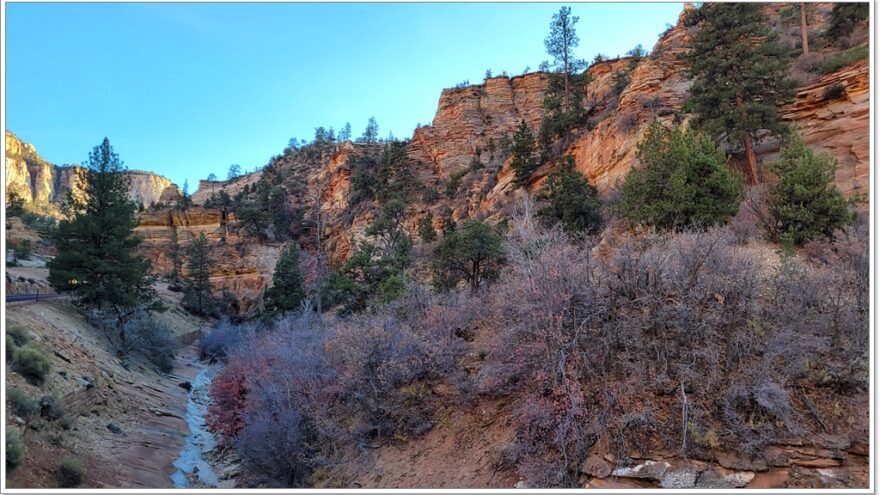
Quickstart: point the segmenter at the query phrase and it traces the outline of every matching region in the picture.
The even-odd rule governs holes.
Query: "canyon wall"
[[[23,199],[26,208],[55,216],[59,215],[58,206],[66,197],[69,190],[75,195],[82,195],[82,188],[77,175],[83,168],[78,166],[60,166],[49,163],[39,155],[33,145],[22,141],[8,130],[5,135],[6,151],[6,183],[7,194],[13,192]],[[137,204],[146,207],[157,201],[168,188],[177,189],[169,179],[153,173],[130,169],[127,173],[131,182],[129,198]]]

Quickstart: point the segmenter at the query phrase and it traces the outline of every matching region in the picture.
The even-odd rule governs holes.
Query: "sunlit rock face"
[[[55,216],[59,215],[58,204],[64,200],[69,192],[75,197],[83,198],[83,183],[80,178],[83,168],[78,166],[59,166],[50,163],[40,156],[33,145],[22,141],[8,130],[5,136],[7,169],[6,180],[7,194],[13,192],[24,200],[26,208]],[[176,189],[175,185],[168,179],[154,173],[131,169],[127,173],[131,184],[129,196],[132,201],[141,206],[146,207],[159,200],[162,194],[169,188]]]

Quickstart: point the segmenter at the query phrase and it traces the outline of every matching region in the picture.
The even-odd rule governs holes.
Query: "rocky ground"
[[[35,398],[53,392],[61,394],[66,414],[61,420],[50,422],[34,419],[26,422],[7,411],[7,424],[22,431],[27,452],[24,463],[12,471],[6,482],[10,488],[57,488],[56,470],[61,458],[72,457],[79,459],[85,467],[84,487],[103,488],[172,487],[173,464],[189,431],[186,421],[187,392],[181,385],[192,380],[202,368],[197,359],[193,336],[202,328],[202,322],[173,308],[160,316],[186,344],[178,352],[174,369],[170,374],[160,373],[147,363],[134,359],[126,366],[112,353],[105,336],[92,326],[64,299],[36,303],[30,302],[6,305],[6,322],[27,328],[33,340],[49,352],[53,368],[44,384],[37,386],[29,383],[6,364],[7,388],[16,388]],[[45,282],[45,268],[32,268],[34,281]]]

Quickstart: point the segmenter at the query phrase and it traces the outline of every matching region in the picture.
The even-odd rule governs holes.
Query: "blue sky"
[[[158,172],[181,185],[188,178],[192,192],[198,180],[213,172],[223,179],[230,164],[237,163],[247,170],[264,165],[272,155],[280,153],[291,137],[311,139],[317,125],[339,128],[349,120],[357,137],[371,115],[377,118],[382,136],[410,137],[416,124],[431,122],[441,90],[464,80],[481,81],[486,69],[518,74],[548,58],[543,45],[552,15],[563,3],[506,4],[140,4],[6,3],[6,127],[34,146],[48,160],[57,164],[80,163],[106,135],[128,167]],[[622,54],[640,42],[650,50],[667,23],[675,23],[682,3],[594,3],[568,4],[580,19],[577,29],[581,42],[575,54],[590,61],[598,52],[610,56]]]

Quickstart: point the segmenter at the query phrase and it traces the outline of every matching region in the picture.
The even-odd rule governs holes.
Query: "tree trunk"
[[[750,134],[746,133],[744,141],[745,151],[748,163],[750,175],[751,183],[757,185],[760,181],[760,173],[759,173],[757,161],[753,147],[753,141]]]
[[[750,178],[752,184],[758,184],[760,180],[760,175],[756,158],[753,147],[753,140],[751,135],[748,130],[745,130],[744,144],[745,152],[749,168]],[[743,105],[743,99],[741,95],[736,95],[736,105],[738,109],[742,109]]]
[[[807,21],[807,13],[806,11],[807,7],[807,3],[801,3],[801,31],[803,54],[809,54],[808,40]]]

